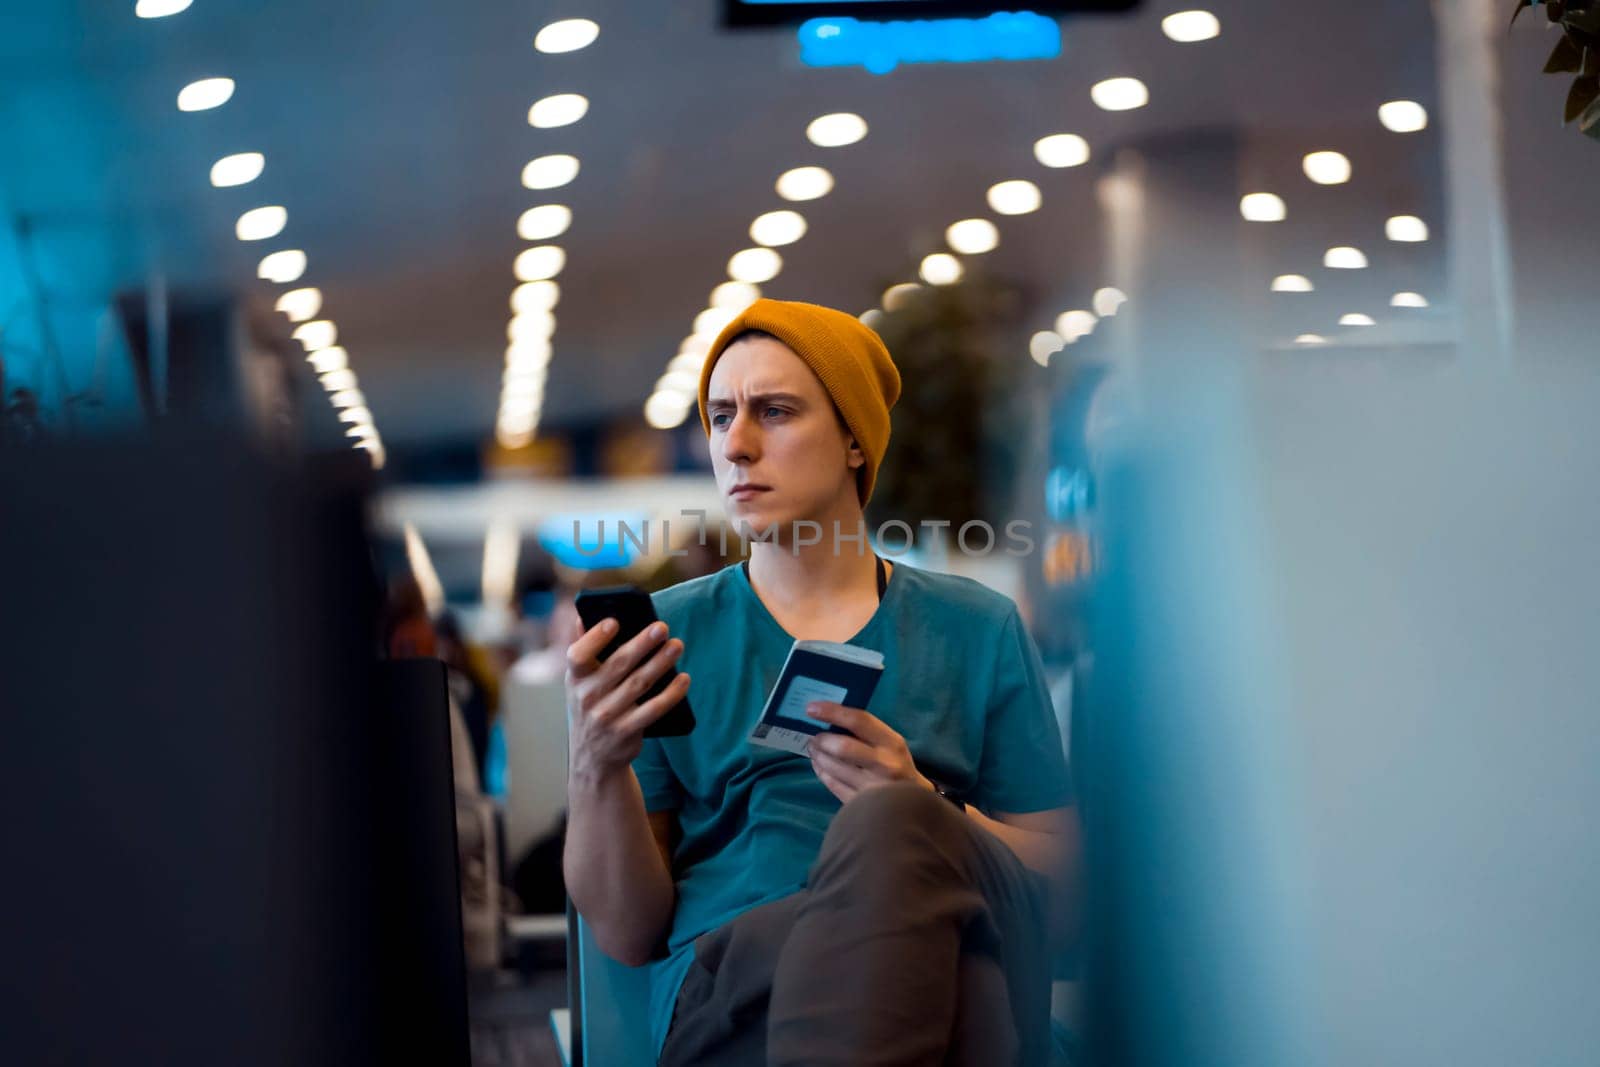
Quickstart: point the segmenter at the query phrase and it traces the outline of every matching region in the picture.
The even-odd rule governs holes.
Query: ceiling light
[[[807,227],[805,219],[795,211],[781,210],[765,213],[753,221],[749,232],[752,240],[760,245],[771,246],[781,246],[790,244],[798,240],[805,234]]]
[[[694,335],[715,339],[725,327],[738,317],[739,312],[732,309],[712,307],[700,312],[694,322]]]
[[[1220,23],[1214,14],[1204,10],[1190,10],[1169,15],[1161,21],[1162,30],[1169,39],[1181,43],[1193,43],[1216,38],[1220,33]]]
[[[341,423],[347,422],[361,424],[370,424],[374,421],[370,410],[364,406],[358,406],[338,410],[338,418]]]
[[[543,384],[548,376],[548,364],[531,364],[527,366],[519,366],[514,364],[508,366],[503,374],[503,382],[508,385],[514,382],[527,382]]]
[[[730,277],[735,280],[755,284],[765,283],[775,277],[782,270],[782,259],[778,253],[768,248],[750,248],[735,254],[729,261],[728,270]]]
[[[675,392],[683,394],[692,398],[697,397],[699,386],[699,375],[668,371],[657,380],[656,387],[656,392]]]
[[[875,331],[881,327],[885,319],[885,314],[880,308],[873,308],[862,313],[858,318],[862,323]]]
[[[210,172],[210,180],[214,187],[232,187],[246,184],[258,178],[264,169],[264,154],[253,152],[246,152],[227,156],[215,161]]]
[[[979,218],[960,220],[946,229],[946,241],[952,249],[961,254],[972,255],[987,253],[997,247],[999,240],[998,230],[990,220]]]
[[[884,292],[881,302],[884,310],[891,312],[897,311],[906,306],[910,300],[923,291],[923,286],[916,283],[900,283],[890,287]]]
[[[703,368],[704,356],[692,353],[681,353],[668,362],[667,371],[671,373],[683,373],[692,374],[698,379],[700,372]]]
[[[251,241],[267,239],[278,235],[285,228],[287,221],[287,210],[281,206],[266,206],[250,210],[241,215],[236,222],[236,235],[240,241]]]
[[[520,374],[537,373],[546,370],[553,355],[553,350],[547,341],[523,341],[508,347],[506,355],[506,371]]]
[[[991,187],[987,194],[987,202],[995,212],[1005,215],[1017,215],[1029,213],[1038,209],[1043,201],[1038,187],[1030,181],[1018,179],[1001,182]]]
[[[572,222],[572,212],[566,205],[550,204],[527,209],[520,217],[517,226],[518,235],[525,241],[546,241],[559,236],[566,232]]]
[[[1370,316],[1363,313],[1346,313],[1339,319],[1339,325],[1363,327],[1376,325],[1375,320]]]
[[[284,313],[293,322],[300,323],[314,318],[322,308],[322,296],[318,288],[301,288],[286,292],[280,296],[275,306],[276,310]]]
[[[562,248],[554,245],[541,245],[526,250],[519,254],[514,263],[515,276],[521,281],[526,282],[546,280],[553,278],[560,273],[564,266],[566,258]]]
[[[1350,181],[1352,169],[1349,159],[1341,153],[1333,151],[1317,151],[1304,156],[1303,169],[1307,177],[1318,184],[1329,185],[1341,184]]]
[[[1114,287],[1103,287],[1095,292],[1092,299],[1093,307],[1096,314],[1103,318],[1114,317],[1129,298],[1122,290]]]
[[[1416,216],[1401,215],[1389,218],[1386,222],[1385,231],[1387,237],[1390,241],[1411,243],[1426,242],[1429,237],[1428,227],[1424,221]]]
[[[560,291],[558,283],[552,280],[543,280],[520,284],[513,292],[511,299],[512,310],[516,313],[553,310],[559,300]]]
[[[360,389],[352,388],[332,393],[329,398],[330,404],[337,409],[365,405],[366,401]]]
[[[522,173],[522,184],[527,188],[537,190],[553,189],[566,185],[576,178],[580,169],[580,162],[575,156],[564,154],[553,154],[536,158],[527,164]]]
[[[729,281],[716,286],[712,291],[709,303],[710,307],[727,308],[740,312],[761,297],[760,289],[754,285],[741,282]]]
[[[693,404],[691,400],[673,392],[657,392],[652,394],[645,404],[644,413],[647,423],[654,428],[664,430],[675,428],[684,422]]]
[[[709,340],[698,335],[691,335],[682,342],[679,347],[680,354],[692,354],[702,357],[709,351]]]
[[[292,336],[301,343],[309,353],[333,346],[337,341],[337,330],[335,324],[328,320],[317,320],[301,324],[292,332]]]
[[[1425,297],[1417,292],[1397,292],[1391,299],[1390,306],[1397,308],[1429,308],[1429,303]]]
[[[135,11],[136,16],[140,18],[151,19],[164,17],[180,13],[190,7],[194,0],[138,0]]]
[[[543,53],[550,54],[567,53],[585,48],[597,39],[599,32],[598,24],[588,19],[574,18],[551,23],[542,28],[535,37],[535,49]]]
[[[510,451],[519,450],[532,443],[533,437],[532,432],[509,432],[502,427],[497,433],[497,441],[501,448]]]
[[[1066,341],[1062,336],[1052,331],[1041,331],[1033,335],[1029,343],[1030,357],[1041,366],[1047,366],[1051,356],[1065,347]]]
[[[1240,204],[1240,211],[1243,218],[1248,221],[1261,222],[1274,222],[1283,221],[1286,217],[1286,205],[1279,196],[1269,193],[1253,193],[1242,197]]]
[[[1306,333],[1297,336],[1294,340],[1294,344],[1303,346],[1322,345],[1327,343],[1326,338],[1318,334]]]
[[[1066,168],[1078,166],[1089,161],[1090,151],[1087,141],[1079,135],[1068,133],[1045,136],[1034,144],[1034,152],[1036,159],[1044,166],[1055,168]]]
[[[1276,277],[1272,280],[1270,288],[1274,292],[1291,292],[1300,293],[1313,291],[1314,287],[1310,279],[1305,276],[1297,274],[1284,274]]]
[[[585,116],[589,107],[589,100],[581,94],[565,93],[548,96],[534,103],[528,112],[528,122],[532,127],[544,129],[563,127],[577,122]]]
[[[868,129],[866,122],[858,115],[851,113],[835,113],[822,116],[812,121],[807,127],[806,136],[812,143],[820,147],[840,147],[858,142],[866,136]]]
[[[508,398],[514,397],[532,401],[536,403],[542,400],[544,387],[544,380],[538,377],[526,376],[512,377],[503,384],[503,395]]]
[[[347,368],[319,375],[319,380],[324,388],[330,393],[356,389],[357,381],[355,373]]]
[[[807,166],[792,169],[782,174],[776,182],[776,190],[781,197],[790,201],[810,201],[827,195],[834,187],[834,178],[825,168],[814,166]]]
[[[556,323],[554,315],[549,312],[528,312],[515,315],[509,321],[507,329],[508,340],[513,346],[528,341],[536,342],[549,340],[555,331]]]
[[[303,275],[307,265],[306,254],[300,250],[285,250],[269,254],[263,258],[258,266],[258,277],[280,284],[285,284],[296,280]]]
[[[1147,105],[1149,97],[1147,88],[1140,80],[1130,77],[1120,77],[1102,81],[1091,87],[1091,98],[1096,105],[1105,110],[1112,111],[1122,111],[1136,109]]]
[[[231,98],[235,88],[233,80],[228,78],[211,78],[197,81],[185,86],[180,92],[177,99],[177,105],[180,111],[191,112],[206,110],[221,106]]]
[[[1324,257],[1324,266],[1333,269],[1365,269],[1368,265],[1367,257],[1359,250],[1353,247],[1339,246],[1327,250]]]
[[[348,368],[348,355],[345,348],[335,345],[331,345],[312,352],[308,355],[307,360],[319,375]]]
[[[1065,343],[1073,343],[1082,337],[1091,334],[1097,325],[1098,319],[1092,312],[1085,310],[1073,310],[1064,313],[1057,318],[1055,325],[1055,332],[1062,337]]]
[[[514,396],[503,396],[500,407],[501,416],[533,416],[540,407],[540,400],[534,397]]]
[[[1422,105],[1408,100],[1389,101],[1379,107],[1379,120],[1385,128],[1393,132],[1402,133],[1419,132],[1428,126],[1428,113]]]
[[[956,283],[960,280],[964,272],[961,262],[954,256],[947,253],[936,253],[923,258],[918,274],[929,284],[942,286]]]

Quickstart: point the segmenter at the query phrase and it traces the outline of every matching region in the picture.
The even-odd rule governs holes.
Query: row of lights
[[[782,208],[763,213],[753,220],[748,230],[752,245],[734,254],[727,263],[728,279],[713,289],[707,307],[696,315],[692,331],[669,362],[644,405],[644,417],[651,427],[664,430],[681,426],[696,403],[700,373],[711,344],[728,324],[761,296],[760,286],[776,278],[784,266],[780,249],[803,239],[809,227],[804,215],[792,208]],[[857,144],[868,135],[868,123],[858,114],[842,112],[822,115],[807,125],[806,137],[817,148],[833,149]],[[834,177],[822,166],[806,165],[784,171],[775,182],[775,191],[782,200],[797,204],[818,200],[834,190]]]
[[[1331,186],[1348,183],[1354,174],[1351,160],[1341,152],[1320,149],[1303,156],[1302,169],[1307,178],[1318,184]],[[1428,127],[1428,112],[1416,101],[1396,100],[1383,103],[1378,110],[1379,122],[1389,131],[1400,134],[1419,132]],[[1282,196],[1269,192],[1253,192],[1241,197],[1239,211],[1246,221],[1268,223],[1285,221],[1289,212]],[[1428,241],[1430,234],[1426,221],[1414,215],[1394,215],[1385,220],[1385,236],[1389,241],[1399,243],[1419,243]],[[1323,267],[1332,270],[1360,270],[1370,266],[1366,254],[1354,246],[1336,246],[1325,250]],[[1293,273],[1277,275],[1270,283],[1270,291],[1278,293],[1305,293],[1314,291],[1315,286],[1308,276]],[[1417,292],[1403,291],[1392,295],[1390,307],[1402,309],[1420,309],[1429,307],[1427,299]],[[1339,325],[1349,327],[1376,326],[1376,320],[1365,312],[1350,312],[1340,316]],[[1294,343],[1301,345],[1318,345],[1328,343],[1322,335],[1307,332],[1296,337]]]
[[[353,446],[366,451],[374,466],[381,469],[386,459],[385,449],[345,349],[337,344],[337,327],[332,320],[318,318],[324,302],[320,290],[308,287],[287,291],[280,296],[274,307],[297,325],[292,336],[301,343]],[[217,188],[234,188],[251,184],[264,173],[266,159],[261,152],[243,152],[221,157],[210,167],[210,183]],[[242,242],[268,241],[281,235],[288,225],[288,210],[280,205],[266,205],[246,210],[235,222],[235,235]],[[236,86],[232,79],[214,76],[187,84],[178,94],[176,105],[181,112],[201,112],[221,107],[233,98]],[[301,279],[307,267],[306,253],[299,249],[283,249],[266,254],[258,264],[257,276],[275,284],[289,284]],[[189,9],[193,0],[137,0],[135,16],[146,19],[169,17]]]
[[[533,244],[517,255],[512,268],[518,283],[510,298],[512,315],[507,327],[507,345],[496,427],[496,439],[503,448],[518,449],[532,442],[541,414],[556,325],[554,310],[561,298],[557,277],[566,265],[565,248],[551,242],[568,232],[574,216],[569,205],[552,202],[529,207],[518,218],[516,228],[519,239]],[[577,17],[549,23],[535,35],[534,48],[545,55],[567,54],[587,48],[599,37],[598,23]],[[544,97],[529,107],[528,124],[535,129],[552,130],[571,126],[588,115],[589,99],[577,93],[565,92]],[[582,164],[572,155],[559,153],[539,156],[523,167],[522,186],[538,193],[566,187],[577,178]]]

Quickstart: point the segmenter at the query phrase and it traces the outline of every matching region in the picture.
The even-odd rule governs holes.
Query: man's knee
[[[898,784],[870,789],[845,804],[830,826],[814,874],[819,881],[847,880],[866,893],[870,887],[892,894],[917,886],[942,883],[960,874],[967,830],[960,812],[935,793],[911,784]]]
[[[889,843],[903,841],[914,834],[907,832],[942,828],[960,815],[950,803],[929,790],[910,783],[898,783],[866,790],[844,805],[829,829],[829,835],[864,841]]]

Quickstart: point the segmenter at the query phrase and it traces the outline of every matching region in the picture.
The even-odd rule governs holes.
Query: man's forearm
[[[671,921],[676,891],[652,836],[639,785],[630,767],[600,778],[577,774],[569,780],[567,837],[564,852],[564,874],[569,895],[593,930],[601,950],[630,966],[644,963]]]

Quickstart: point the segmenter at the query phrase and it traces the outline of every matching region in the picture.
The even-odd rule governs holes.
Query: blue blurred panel
[[[540,526],[537,534],[540,545],[564,566],[584,570],[600,570],[624,567],[652,548],[650,539],[661,534],[658,524],[651,524],[644,512],[606,515],[563,515],[550,518]]]
[[[903,63],[979,62],[1051,59],[1061,55],[1061,34],[1056,21],[1031,12],[996,13],[981,19],[941,19],[875,22],[845,17],[811,19],[799,29],[802,63],[816,67],[860,66],[875,74],[887,74]]]

